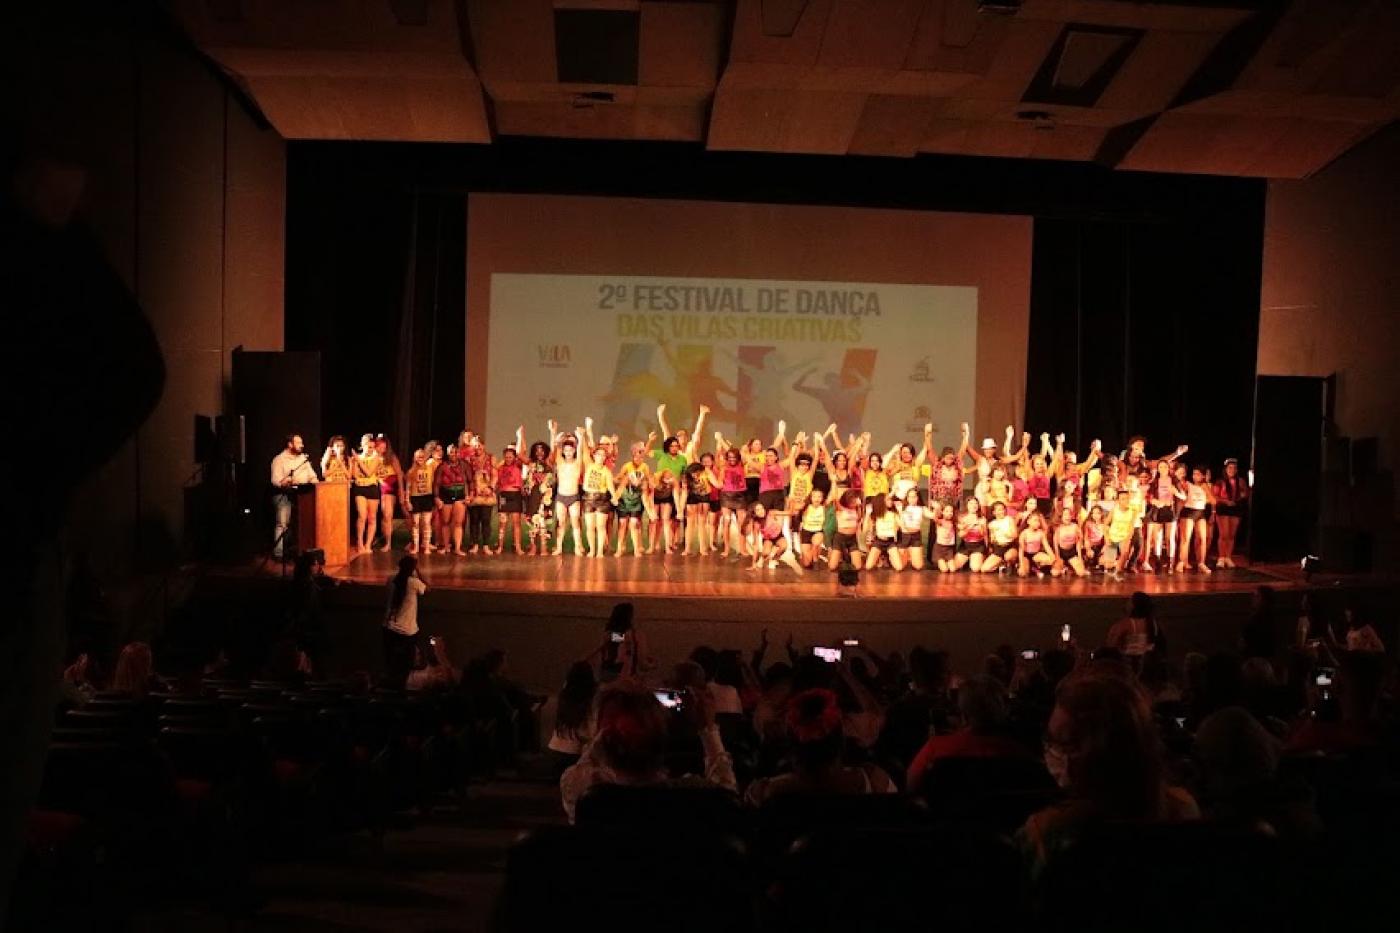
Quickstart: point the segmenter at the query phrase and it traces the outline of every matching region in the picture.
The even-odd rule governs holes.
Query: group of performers
[[[968,424],[961,425],[961,446],[933,452],[933,425],[925,425],[922,446],[900,442],[881,454],[867,433],[840,440],[836,425],[790,438],[781,420],[770,444],[755,436],[741,443],[716,432],[708,450],[702,441],[709,409],[701,405],[692,429],[669,430],[664,404],[657,409],[658,430],[624,450],[617,435],[594,437],[592,418],[570,432],[549,421],[548,438],[525,447],[523,425],[496,459],[478,435],[464,430],[455,443],[426,442],[403,464],[385,437],[366,434],[353,452],[342,437],[333,437],[320,462],[324,481],[350,482],[355,505],[354,541],[363,555],[382,537],[382,551],[391,548],[398,506],[409,521],[411,554],[495,555],[507,551],[533,556],[571,554],[593,558],[658,553],[741,558],[750,567],[889,569],[1082,577],[1095,573],[1212,571],[1206,556],[1214,539],[1217,568],[1232,567],[1236,535],[1250,492],[1235,460],[1226,460],[1218,478],[1205,465],[1185,465],[1186,446],[1149,458],[1143,437],[1133,437],[1119,455],[1105,454],[1097,440],[1082,458],[1045,432],[1033,451],[1031,435],[1008,428],[1000,447],[990,437],[972,448]]]

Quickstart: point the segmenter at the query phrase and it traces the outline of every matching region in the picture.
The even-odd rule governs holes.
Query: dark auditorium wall
[[[414,439],[456,434],[464,411],[462,335],[466,195],[470,192],[551,193],[1025,214],[1035,218],[1025,421],[1034,430],[1064,431],[1081,452],[1095,436],[1115,445],[1134,432],[1149,436],[1153,450],[1187,440],[1206,462],[1248,454],[1253,401],[1264,183],[1259,180],[1117,172],[1086,164],[941,157],[893,159],[710,152],[696,145],[501,138],[488,146],[365,144],[293,141],[288,152],[287,347],[324,353],[323,422],[338,429],[374,430],[391,423]],[[411,309],[407,328],[419,336],[407,358],[413,370],[396,380],[404,308]],[[405,390],[413,395],[413,416],[393,416]],[[412,255],[413,287],[406,299],[404,271]]]
[[[186,520],[183,488],[194,474],[192,423],[194,414],[221,412],[233,348],[281,349],[283,338],[283,294],[285,147],[160,15],[143,4],[100,4],[60,1],[34,6],[5,31],[6,117],[21,156],[55,161],[81,169],[85,182],[76,222],[87,226],[109,262],[138,300],[159,339],[167,371],[165,392],[153,416],[76,498],[72,538],[76,551],[87,552],[100,576],[111,583],[171,565],[181,556]],[[82,425],[54,425],[54,442],[68,448],[81,442]]]
[[[1349,438],[1379,438],[1379,466],[1388,476],[1368,482],[1351,514],[1383,537],[1392,567],[1400,555],[1394,528],[1400,507],[1393,476],[1400,464],[1400,383],[1400,220],[1400,124],[1393,124],[1309,179],[1271,182],[1268,187],[1260,310],[1259,373],[1294,376],[1337,376],[1335,419],[1338,433]],[[1388,500],[1382,509],[1374,509],[1377,497]]]

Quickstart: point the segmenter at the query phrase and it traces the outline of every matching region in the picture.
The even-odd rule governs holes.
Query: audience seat
[[[561,826],[536,829],[523,835],[510,851],[500,909],[501,928],[509,933],[537,933],[568,930],[590,925],[617,933],[730,933],[755,929],[754,897],[743,843],[715,832],[694,832],[674,827]]]
[[[749,826],[748,814],[744,811],[737,795],[725,788],[714,786],[634,786],[600,784],[587,791],[577,803],[576,822],[580,825],[650,827],[692,827],[698,830],[747,838]]]
[[[1209,924],[1212,928],[1250,930],[1307,928],[1300,910],[1318,892],[1291,873],[1303,863],[1274,836],[1235,827],[1197,821],[1178,823],[1129,823],[1098,826],[1051,855],[1037,886],[1043,919],[1048,929],[1059,931],[1120,931],[1127,925],[1140,930],[1182,931]]]
[[[870,828],[909,829],[930,825],[930,813],[922,801],[901,795],[888,794],[868,795],[815,795],[791,793],[777,796],[764,803],[757,813],[754,841],[755,856],[760,860],[760,871],[766,876],[770,876],[778,861],[794,842],[802,836],[821,830],[841,828]]]
[[[1030,815],[1058,798],[1059,790],[1041,760],[1028,756],[1022,757],[950,757],[936,760],[925,775],[922,795],[934,815],[941,819],[972,823],[996,832],[1009,833],[1020,827]]]
[[[933,826],[893,827],[827,826],[799,839],[781,862],[771,892],[774,929],[805,933],[821,930],[880,933],[911,930],[1014,929],[1023,925],[1027,915],[1021,854],[1004,839],[988,834]]]

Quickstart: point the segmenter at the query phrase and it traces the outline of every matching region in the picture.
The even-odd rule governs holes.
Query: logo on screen
[[[932,365],[929,357],[924,357],[914,364],[912,371],[909,377],[909,381],[920,382],[931,382],[936,381],[932,373]]]
[[[571,365],[571,352],[569,344],[549,344],[547,345],[537,345],[538,363],[540,367],[551,368],[563,368]]]
[[[926,405],[918,405],[913,410],[911,417],[906,423],[906,430],[913,432],[922,432],[924,425],[932,420],[932,412],[930,407]]]
[[[542,395],[538,397],[538,405],[540,409],[555,408],[560,407],[560,402],[558,398],[554,396]]]

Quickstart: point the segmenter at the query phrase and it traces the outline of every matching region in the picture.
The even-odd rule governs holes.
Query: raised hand
[[[1006,429],[1005,435],[1008,441],[1009,442],[1014,436],[1014,426],[1008,425]]]
[[[778,425],[778,432],[779,436],[785,436],[786,432],[786,424],[785,420],[779,420]]]
[[[1041,432],[1040,439],[1043,445],[1048,445],[1050,437],[1049,432]]]
[[[709,406],[702,403],[699,407],[699,412],[703,415],[708,414],[712,411]]]
[[[1058,445],[1063,445],[1066,439],[1066,435],[1062,432],[1055,435],[1055,440]]]
[[[590,416],[586,416],[584,421],[587,428],[591,429],[593,424],[593,420]]]
[[[1027,431],[1023,431],[1021,438],[1022,446],[1024,447],[1028,447],[1030,443],[1031,439],[1031,433]]]
[[[666,408],[666,403],[658,404],[656,411],[659,419],[663,418]]]
[[[970,425],[966,422],[962,422],[960,425],[961,436],[965,439],[970,436]]]
[[[1090,448],[1095,451],[1100,451],[1102,448],[1101,440],[1097,439],[1093,440]]]
[[[923,429],[924,436],[931,436],[934,430],[934,426],[932,422],[926,422]]]

